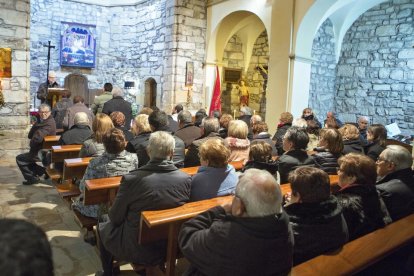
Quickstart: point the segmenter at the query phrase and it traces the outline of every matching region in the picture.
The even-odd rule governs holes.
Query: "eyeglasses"
[[[377,160],[377,162],[391,162],[381,157],[378,157]]]

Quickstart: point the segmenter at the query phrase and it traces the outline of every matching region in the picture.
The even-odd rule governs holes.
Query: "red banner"
[[[217,65],[216,67],[216,78],[214,87],[213,91],[213,95],[211,101],[210,108],[210,112],[209,113],[211,117],[212,115],[212,113],[217,110],[221,112],[221,91],[220,82],[219,69]]]

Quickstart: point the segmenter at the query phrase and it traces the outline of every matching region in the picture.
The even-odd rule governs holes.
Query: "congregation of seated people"
[[[161,240],[142,247],[137,240],[141,211],[167,209],[195,201],[233,194],[231,205],[218,206],[203,213],[183,224],[178,239],[180,250],[189,261],[188,275],[287,275],[292,267],[319,255],[338,249],[346,243],[414,213],[414,194],[413,157],[406,148],[396,145],[386,145],[387,131],[383,125],[377,124],[368,125],[366,117],[361,116],[355,124],[342,123],[333,112],[329,111],[322,127],[311,108],[305,108],[301,118],[294,119],[290,112],[282,112],[274,136],[269,133],[268,124],[258,115],[253,115],[250,108],[244,107],[238,119],[229,114],[221,114],[217,110],[209,117],[205,110],[198,110],[196,118],[180,105],[175,106],[172,116],[155,107],[145,108],[133,119],[128,105],[123,103],[122,90],[105,84],[105,96],[94,102],[93,112],[85,113],[83,99],[77,98],[73,105],[68,104],[69,93],[54,113],[62,113],[63,106],[67,107],[65,119],[60,114],[53,118],[49,105],[41,104],[40,111],[42,121],[35,124],[30,132],[30,152],[16,157],[16,161],[24,176],[26,185],[38,183],[45,170],[37,164],[43,138],[56,132],[56,119],[67,129],[61,136],[60,144],[82,144],[79,157],[92,157],[80,184],[81,195],[73,200],[72,207],[85,216],[99,218],[105,213],[108,217],[98,228],[103,275],[112,275],[112,259],[146,265],[159,265],[165,260],[166,242]],[[111,176],[123,176],[114,202],[109,210],[101,210],[99,205],[84,206],[82,200],[86,180]],[[198,166],[196,175],[191,176],[181,172],[180,168]],[[279,186],[290,182],[291,193],[284,197]],[[333,191],[328,175],[338,175],[338,187]],[[243,162],[243,169],[237,172],[231,164],[234,160]],[[117,108],[117,102],[122,102],[121,109]],[[112,89],[112,98],[108,96]]]

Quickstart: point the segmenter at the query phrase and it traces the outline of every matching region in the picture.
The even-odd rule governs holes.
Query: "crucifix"
[[[46,78],[47,90],[49,85],[48,82],[49,66],[50,60],[50,50],[51,48],[55,48],[55,46],[51,45],[51,40],[50,42],[49,40],[47,45],[43,45],[43,47],[48,47],[47,65],[47,71]]]

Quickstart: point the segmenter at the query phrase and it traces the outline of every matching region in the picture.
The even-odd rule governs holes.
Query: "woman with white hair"
[[[92,131],[89,126],[90,122],[89,123],[88,115],[84,112],[79,112],[75,114],[74,121],[74,125],[68,130],[63,133],[59,141],[59,144],[62,145],[78,144],[82,144],[92,135]]]

